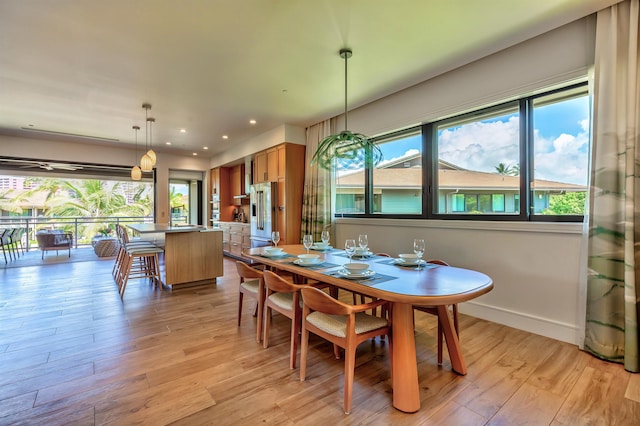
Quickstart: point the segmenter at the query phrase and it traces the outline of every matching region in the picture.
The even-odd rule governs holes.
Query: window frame
[[[534,130],[533,119],[534,103],[536,99],[562,92],[570,92],[574,90],[584,91],[590,96],[588,83],[584,81],[508,101],[449,117],[371,138],[375,144],[419,131],[422,137],[422,214],[389,214],[373,212],[373,168],[371,163],[367,165],[364,172],[364,187],[365,211],[360,213],[337,213],[335,217],[395,219],[422,219],[492,221],[547,222],[584,222],[584,215],[550,215],[536,214],[531,211],[533,193],[531,189],[535,154],[534,147]],[[438,193],[437,189],[438,175],[437,128],[444,124],[474,120],[517,105],[520,124],[519,131],[520,191],[517,195],[519,199],[519,213],[506,214],[437,213]],[[504,205],[506,211],[506,197]]]

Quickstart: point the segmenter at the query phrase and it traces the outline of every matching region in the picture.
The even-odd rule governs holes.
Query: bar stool
[[[113,277],[117,282],[117,278],[121,273],[121,269],[126,257],[126,248],[155,247],[151,242],[145,241],[130,241],[127,231],[123,226],[116,224],[115,227],[117,240],[119,246],[116,255],[112,272]]]
[[[117,232],[121,241],[122,252],[120,260],[116,259],[116,262],[120,262],[116,269],[115,279],[121,298],[123,298],[129,279],[148,278],[154,281],[155,286],[162,286],[162,282],[159,265],[159,253],[164,253],[163,249],[149,243],[140,244],[136,243],[130,243],[125,229],[121,227]]]

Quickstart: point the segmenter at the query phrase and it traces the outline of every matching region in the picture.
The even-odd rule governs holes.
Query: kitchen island
[[[164,260],[165,284],[170,286],[191,283],[215,282],[216,278],[223,275],[222,231],[218,228],[213,228],[201,226],[170,226],[166,224],[147,223],[127,225],[131,229],[142,236],[146,234],[164,234]]]

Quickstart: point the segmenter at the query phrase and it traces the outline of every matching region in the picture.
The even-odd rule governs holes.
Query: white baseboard
[[[511,327],[576,345],[580,342],[577,325],[573,324],[564,323],[505,309],[472,301],[459,304],[459,312],[468,315]]]

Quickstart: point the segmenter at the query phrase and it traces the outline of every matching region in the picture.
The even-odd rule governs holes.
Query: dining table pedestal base
[[[397,409],[404,412],[411,413],[418,411],[420,407],[419,382],[418,377],[414,330],[413,305],[398,303],[393,303],[392,310],[392,336],[393,342],[392,369],[393,406]]]

